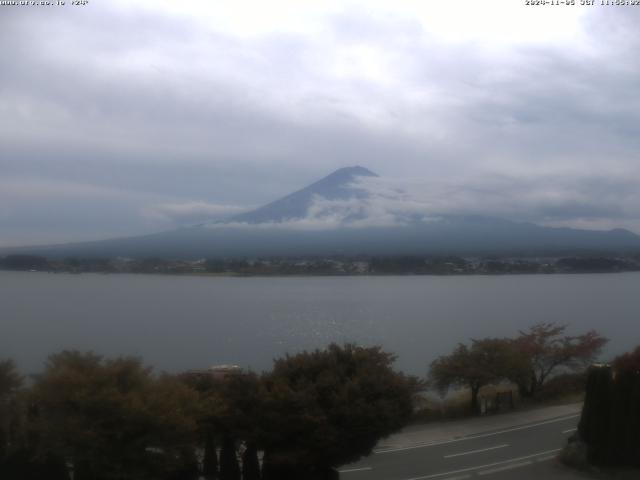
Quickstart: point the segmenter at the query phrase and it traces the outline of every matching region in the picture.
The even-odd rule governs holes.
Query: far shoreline
[[[566,272],[523,272],[479,273],[367,273],[360,274],[352,273],[336,273],[314,274],[295,273],[289,274],[252,274],[232,272],[219,273],[207,272],[203,273],[195,272],[147,272],[87,271],[83,272],[38,270],[16,270],[0,268],[0,272],[19,273],[40,273],[75,276],[80,275],[123,275],[169,277],[222,278],[353,278],[426,277],[500,277],[515,276],[519,277],[532,276],[564,276],[597,275],[628,274],[640,273],[640,270],[614,271]]]

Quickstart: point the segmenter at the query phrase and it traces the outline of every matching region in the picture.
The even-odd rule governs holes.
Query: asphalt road
[[[533,423],[509,427],[444,441],[379,450],[358,462],[341,468],[340,480],[463,480],[481,478],[492,480],[538,480],[542,477],[546,480],[566,480],[583,478],[579,474],[560,465],[556,458],[559,451],[566,443],[568,437],[574,432],[579,419],[579,415],[569,415]]]

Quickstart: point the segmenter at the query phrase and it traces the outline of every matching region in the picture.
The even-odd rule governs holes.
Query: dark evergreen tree
[[[295,459],[289,458],[285,455],[274,454],[267,450],[264,455],[262,469],[262,480],[294,480],[304,478],[308,478],[308,469],[311,467],[294,463]]]
[[[640,466],[640,346],[632,352],[622,355],[615,360],[613,366],[615,371],[613,404],[612,413],[612,441],[610,447],[610,455],[613,462],[617,465]]]
[[[197,459],[194,451],[190,448],[183,448],[179,455],[178,461],[173,473],[169,476],[169,480],[198,480],[199,476],[199,471]]]
[[[14,363],[10,360],[0,361],[0,465],[10,452],[8,447],[16,442],[12,437],[12,424],[14,423],[17,409],[16,398],[23,381],[22,377],[17,371]]]
[[[236,448],[234,440],[230,436],[226,435],[223,439],[220,455],[220,480],[240,480],[241,476],[236,452]]]
[[[637,377],[634,372],[624,371],[616,372],[612,397],[611,417],[605,453],[606,462],[615,465],[627,465],[637,463],[637,456],[640,451],[640,446],[635,440],[639,425],[633,425],[640,409],[638,398],[634,398],[634,390],[638,387]]]
[[[640,466],[640,346],[634,352],[620,356],[613,362],[613,368],[608,366],[594,366],[589,369],[585,400],[578,431],[580,437],[587,445],[587,455],[589,462],[598,465],[625,466]]]
[[[52,454],[46,454],[42,456],[36,456],[34,452],[31,452],[26,449],[20,449],[12,452],[0,466],[0,478],[3,480],[70,480],[69,471],[64,460]]]
[[[258,450],[256,444],[252,442],[247,443],[247,447],[242,456],[242,476],[243,480],[260,480],[260,469],[258,457]]]
[[[603,366],[590,368],[588,375],[585,400],[578,431],[581,437],[588,444],[588,460],[593,463],[607,463],[607,444],[609,440],[611,417],[612,372],[610,367]]]
[[[268,452],[266,460],[266,478],[281,480],[285,478],[309,478],[313,475],[356,460],[370,453],[379,439],[400,429],[407,423],[413,412],[413,397],[418,382],[392,370],[394,357],[377,347],[367,348],[349,344],[342,346],[332,344],[327,349],[306,352],[276,360],[273,371],[265,377],[266,400],[262,415],[264,435],[260,445]]]
[[[205,436],[203,466],[203,474],[206,480],[216,480],[218,477],[218,462],[217,451],[214,434],[209,432]]]

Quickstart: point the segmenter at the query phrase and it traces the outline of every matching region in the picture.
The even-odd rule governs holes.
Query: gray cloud
[[[409,184],[412,199],[401,206],[379,197],[370,216],[383,220],[388,209],[465,210],[549,224],[597,227],[624,226],[640,232],[640,214],[637,210],[640,97],[632,90],[640,81],[640,67],[635,54],[640,38],[636,28],[639,15],[633,8],[593,8],[581,18],[578,33],[563,42],[519,40],[497,44],[481,39],[450,40],[403,10],[388,16],[376,2],[365,14],[361,8],[333,6],[312,17],[311,29],[274,27],[249,34],[190,14],[171,15],[166,9],[117,3],[81,9],[2,9],[0,41],[15,47],[0,50],[0,101],[1,243],[62,241],[146,233],[222,214],[226,204],[237,210],[274,199],[344,165],[363,164],[394,182]],[[315,218],[334,208],[319,201]]]
[[[173,221],[175,222],[191,224],[201,222],[224,219],[233,215],[246,211],[248,207],[242,207],[230,205],[213,204],[201,201],[190,201],[192,202],[174,203],[165,203],[148,207],[143,210],[143,215],[155,220],[169,222]]]

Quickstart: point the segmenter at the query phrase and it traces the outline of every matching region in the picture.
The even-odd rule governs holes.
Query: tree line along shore
[[[36,255],[15,254],[0,257],[0,269],[19,271],[42,271],[58,273],[153,273],[176,274],[262,276],[276,275],[280,276],[293,275],[440,275],[598,273],[640,271],[640,255],[627,254],[623,255],[584,254],[579,256],[501,256],[497,255],[476,257],[444,256],[399,256],[377,257],[360,256],[306,257],[175,259],[154,257],[136,258],[122,257],[86,258],[80,257],[52,258]]]

